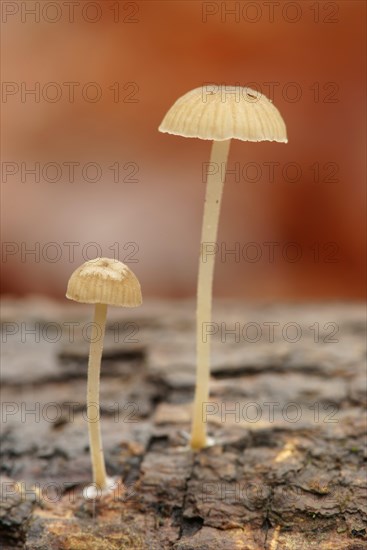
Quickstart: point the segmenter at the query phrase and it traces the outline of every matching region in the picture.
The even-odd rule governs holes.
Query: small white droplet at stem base
[[[196,332],[197,359],[196,382],[191,439],[191,447],[197,450],[207,446],[205,414],[202,406],[209,401],[210,353],[210,336],[206,335],[205,329],[211,321],[212,309],[212,293],[216,243],[225,171],[231,140],[213,141],[210,160],[210,172],[207,178],[207,184],[202,228],[197,291]]]
[[[192,449],[191,442],[191,435],[187,432],[181,429],[180,434],[185,441],[191,444],[188,446],[185,446],[185,450],[186,449],[197,450],[193,448]],[[215,438],[210,436],[206,436],[206,439],[205,446],[200,448],[201,449],[196,449],[198,450],[216,445],[218,442]]]
[[[107,479],[104,459],[100,425],[100,404],[99,399],[100,371],[107,312],[107,304],[96,304],[92,331],[88,369],[87,398],[87,413],[89,437],[93,476],[93,482],[97,487],[102,489],[106,487]]]
[[[100,498],[111,494],[118,488],[119,482],[118,478],[114,478],[106,476],[106,485],[103,489],[96,485],[98,484],[93,484],[86,486],[83,490],[83,495],[84,499],[89,500],[95,500]]]

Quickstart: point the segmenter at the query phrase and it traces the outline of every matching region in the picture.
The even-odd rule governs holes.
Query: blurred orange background
[[[161,134],[157,130],[163,116],[177,98],[193,88],[212,83],[255,87],[272,98],[287,124],[289,144],[232,142],[228,168],[239,172],[227,175],[220,223],[214,294],[218,296],[260,300],[357,299],[364,297],[365,205],[365,2],[351,0],[335,2],[255,2],[147,1],[119,2],[106,0],[97,2],[2,2],[2,293],[12,294],[41,293],[62,299],[69,275],[79,264],[99,254],[124,260],[140,278],[144,297],[190,297],[195,295],[199,243],[205,186],[202,175],[203,163],[209,160],[210,142]],[[237,247],[237,256],[224,253]],[[37,168],[40,181],[29,170]],[[274,243],[272,260],[269,243]]]

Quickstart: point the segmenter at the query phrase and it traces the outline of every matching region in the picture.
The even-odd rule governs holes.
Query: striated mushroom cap
[[[116,306],[131,307],[141,306],[142,300],[140,284],[137,278],[131,270],[124,264],[118,260],[106,258],[95,258],[97,259],[87,261],[75,270],[69,279],[66,296],[69,299],[83,303],[104,304]]]
[[[169,110],[165,116],[159,128],[160,132],[182,136],[210,140],[222,141],[234,138],[245,141],[274,141],[288,143],[285,123],[278,110],[266,96],[247,87],[233,86],[211,86],[198,87],[180,97]]]

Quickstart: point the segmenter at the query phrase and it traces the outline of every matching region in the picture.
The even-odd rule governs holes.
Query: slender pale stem
[[[103,304],[95,304],[94,322],[92,330],[88,368],[87,401],[89,438],[93,475],[93,481],[99,489],[105,488],[107,483],[105,466],[101,436],[100,423],[99,386],[100,384],[100,370],[107,311],[107,305]]]
[[[191,448],[198,449],[206,447],[206,424],[204,417],[204,408],[209,396],[210,360],[210,337],[206,336],[207,323],[211,323],[213,277],[215,258],[217,233],[226,164],[230,145],[230,140],[224,141],[214,141],[212,146],[204,209],[203,223],[202,228],[197,291],[197,310],[196,314],[197,332],[196,336],[197,356],[196,386],[191,437]]]

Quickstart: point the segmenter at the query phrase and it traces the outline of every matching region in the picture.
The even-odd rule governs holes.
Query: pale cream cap
[[[98,258],[87,261],[74,271],[69,280],[67,289],[66,298],[83,303],[96,303],[116,306],[131,307],[139,306],[142,302],[142,298],[140,284],[137,278],[131,270],[124,264],[118,260],[106,258]]]
[[[274,141],[287,143],[286,127],[282,117],[277,109],[265,95],[246,87],[234,86],[214,86],[210,85],[194,89],[179,98],[169,110],[165,116],[159,128],[160,132],[168,133],[181,136],[220,141],[234,138],[245,141]]]

